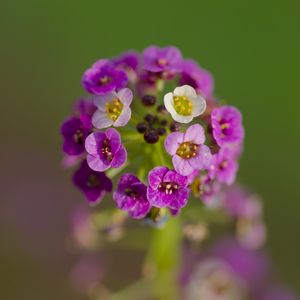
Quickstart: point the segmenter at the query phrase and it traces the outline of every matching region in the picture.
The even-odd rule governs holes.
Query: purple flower
[[[140,54],[134,51],[129,51],[122,54],[118,57],[112,60],[113,64],[118,67],[121,68],[126,71],[137,71],[139,63],[140,58]]]
[[[111,92],[104,95],[97,96],[94,102],[97,107],[97,111],[93,114],[92,121],[93,125],[97,128],[100,129],[108,127],[112,125],[116,127],[125,126],[129,121],[131,116],[131,112],[130,105],[132,101],[133,95],[130,89],[125,88],[117,92]]]
[[[91,205],[94,205],[101,201],[105,195],[107,193],[112,191],[112,182],[104,173],[100,172],[96,172],[90,168],[85,159],[81,165],[79,169],[74,173],[73,177],[73,181],[75,185],[81,190]]]
[[[214,80],[211,74],[206,70],[200,67],[199,66],[195,61],[191,60],[184,60],[181,65],[181,76],[179,81],[180,85],[187,85],[192,86],[195,90],[206,98],[210,99],[213,95],[214,85]]]
[[[147,190],[147,197],[151,205],[159,208],[166,207],[170,208],[174,210],[178,210],[186,205],[189,195],[189,189],[187,188],[188,182],[187,177],[181,175],[174,170],[171,170],[166,167],[156,167],[149,172],[148,176],[149,186]]]
[[[155,72],[171,72],[171,73],[179,71],[179,66],[181,62],[182,58],[181,52],[175,47],[170,47],[160,48],[156,46],[150,46],[144,50],[143,54],[144,64],[144,69],[148,71]]]
[[[87,161],[90,168],[96,171],[104,171],[110,168],[118,168],[122,166],[125,162],[127,158],[127,154],[126,150],[122,144],[120,134],[116,130],[112,128],[108,128],[105,132],[97,132],[90,134],[86,139],[85,146],[87,153],[88,151]]]
[[[116,67],[113,63],[108,60],[100,60],[93,64],[92,67],[85,71],[82,80],[83,87],[90,93],[98,95],[104,94],[109,92],[123,88],[127,85],[128,81],[127,77],[126,72]]]
[[[243,140],[244,136],[244,129],[242,123],[242,117],[240,111],[236,108],[232,106],[223,106],[218,108],[213,109],[211,116],[211,122],[212,126],[213,136],[219,146],[221,147],[225,145],[235,143],[239,143]]]
[[[187,129],[185,133],[180,132],[176,132],[169,134],[165,140],[165,148],[168,153],[172,155],[172,159],[173,165],[175,170],[182,175],[186,176],[191,174],[195,170],[200,170],[208,168],[210,165],[212,156],[209,148],[204,144],[205,140],[205,135],[202,126],[198,124],[194,124]]]
[[[212,178],[216,178],[220,183],[224,183],[228,185],[230,185],[235,181],[237,170],[238,172],[238,165],[233,154],[231,150],[227,148],[221,148],[218,153],[214,154],[212,159],[212,163],[210,167],[209,173]]]
[[[145,217],[148,213],[150,211],[151,207],[146,194],[147,189],[146,185],[141,182],[135,175],[131,174],[125,174],[121,176],[116,192],[114,192],[113,197],[115,201],[118,208],[128,212],[131,217],[138,219]]]
[[[91,124],[88,122],[83,122],[83,120],[79,117],[71,117],[64,122],[61,127],[61,133],[64,139],[62,148],[65,153],[69,155],[78,155],[82,154],[85,150],[84,144],[85,142],[86,137],[87,137],[91,130]]]

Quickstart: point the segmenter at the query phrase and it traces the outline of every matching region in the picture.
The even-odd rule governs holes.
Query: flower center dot
[[[184,116],[188,116],[191,115],[193,106],[191,101],[190,101],[188,97],[184,96],[176,96],[173,98],[175,111],[179,114]]]
[[[99,186],[100,184],[98,177],[93,174],[92,174],[88,177],[87,182],[87,186],[91,188],[94,188]]]
[[[113,120],[114,121],[116,121],[122,112],[124,104],[118,99],[113,99],[112,101],[108,102],[105,104],[106,112],[109,118]]]
[[[172,182],[164,182],[160,183],[158,187],[160,191],[164,192],[165,194],[169,195],[176,191],[179,187],[180,186],[176,183]]]
[[[75,142],[75,143],[79,144],[83,144],[84,140],[84,136],[82,131],[79,129],[75,132],[75,133],[73,137]]]
[[[112,154],[111,149],[110,141],[107,139],[105,139],[102,146],[101,151],[101,152],[108,161],[111,162],[113,158]]]
[[[176,154],[182,158],[187,159],[192,158],[190,157],[194,157],[197,155],[198,147],[200,146],[191,142],[183,142],[185,143],[181,143],[176,152]]]
[[[99,81],[101,85],[105,85],[111,82],[112,80],[112,78],[108,76],[102,76],[104,77],[100,77],[99,80]]]
[[[167,60],[163,58],[161,58],[157,60],[157,64],[160,66],[164,66],[168,64]]]

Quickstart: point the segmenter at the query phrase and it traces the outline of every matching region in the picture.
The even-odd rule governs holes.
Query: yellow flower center
[[[106,114],[107,112],[108,117],[114,121],[116,121],[122,112],[124,104],[118,99],[114,99],[111,101],[106,103],[105,105],[106,109]]]
[[[190,101],[188,97],[184,96],[176,96],[172,99],[174,100],[174,105],[175,111],[179,114],[184,116],[188,116],[191,115],[193,106],[191,101]]]
[[[187,159],[192,158],[190,157],[194,157],[197,155],[198,147],[199,147],[198,145],[191,142],[183,142],[185,143],[181,143],[176,152],[176,154],[182,158]]]
[[[111,82],[111,77],[107,76],[102,76],[104,77],[99,78],[99,81],[101,85],[105,85]]]

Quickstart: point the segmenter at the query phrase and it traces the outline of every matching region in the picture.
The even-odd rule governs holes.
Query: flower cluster
[[[84,72],[81,84],[89,96],[78,101],[74,107],[73,113],[61,126],[63,141],[62,149],[65,154],[65,165],[79,165],[73,176],[74,183],[83,193],[90,204],[94,205],[102,200],[105,195],[111,192],[117,208],[127,212],[132,218],[143,219],[151,219],[158,211],[162,214],[177,215],[183,207],[187,205],[192,198],[199,198],[208,206],[221,195],[225,187],[234,183],[238,169],[238,160],[243,147],[244,132],[241,113],[233,106],[221,105],[214,95],[214,81],[212,75],[192,60],[183,58],[180,50],[175,47],[164,47],[150,46],[144,50],[142,54],[132,51],[123,54],[116,58],[99,60]]]

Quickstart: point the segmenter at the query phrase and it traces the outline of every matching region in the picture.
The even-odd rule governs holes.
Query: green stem
[[[178,299],[179,295],[177,288],[178,263],[180,260],[180,255],[181,233],[180,219],[178,218],[172,218],[168,220],[164,228],[156,229],[154,231],[145,267],[147,273],[153,277],[153,287],[154,299],[159,300],[163,300],[170,299],[174,300]]]

